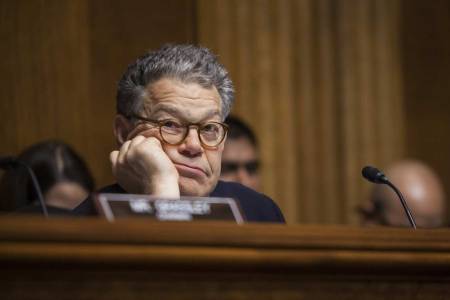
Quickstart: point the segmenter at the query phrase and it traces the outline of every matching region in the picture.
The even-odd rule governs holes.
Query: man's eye
[[[162,126],[169,129],[177,129],[181,127],[182,127],[182,125],[174,121],[169,120],[162,122]]]
[[[162,122],[161,127],[162,132],[170,134],[174,134],[176,135],[183,134],[183,133],[185,129],[181,124],[175,121],[169,120],[167,120]]]
[[[206,124],[201,128],[202,132],[209,133],[215,133],[219,131],[219,126],[216,124]]]

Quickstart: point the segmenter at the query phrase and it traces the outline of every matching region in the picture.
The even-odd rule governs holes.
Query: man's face
[[[227,139],[223,153],[222,160],[222,170],[221,179],[227,181],[233,181],[238,182],[255,190],[259,190],[260,185],[260,181],[258,169],[259,164],[258,159],[258,154],[252,143],[246,137],[241,137],[236,139]]]
[[[444,202],[438,198],[439,196],[432,187],[425,184],[425,179],[421,179],[424,181],[419,182],[400,180],[397,186],[402,192],[413,215],[417,226],[423,228],[432,228],[442,226],[445,208],[440,204]],[[392,190],[388,190],[385,194],[389,194],[385,205],[386,209],[385,216],[387,224],[392,226],[409,227],[410,224],[403,208],[396,194]]]
[[[174,79],[163,78],[149,85],[146,89],[147,95],[141,116],[158,121],[170,119],[185,124],[192,123],[201,124],[211,121],[221,122],[221,103],[220,96],[215,87],[207,89],[195,83],[183,83]],[[170,145],[163,142],[157,131],[151,129],[139,133],[144,136],[157,136],[161,142],[164,151],[175,166],[179,174],[179,185],[181,195],[196,196],[206,196],[215,188],[220,174],[221,158],[223,147],[223,142],[214,148],[205,148],[200,142],[196,128],[192,126],[185,140],[179,145]]]

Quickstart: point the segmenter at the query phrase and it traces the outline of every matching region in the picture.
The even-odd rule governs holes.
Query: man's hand
[[[120,186],[125,189],[128,193],[143,194],[148,194],[165,197],[180,197],[178,182],[178,173],[174,165],[164,151],[160,142],[156,137],[146,137],[139,135],[129,140],[125,141],[119,150],[111,151],[110,158],[112,165],[112,170]]]

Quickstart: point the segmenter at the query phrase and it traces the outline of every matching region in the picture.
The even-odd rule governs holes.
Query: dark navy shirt
[[[216,187],[209,196],[214,197],[223,197],[232,198],[239,202],[247,222],[270,222],[285,223],[285,220],[281,211],[274,201],[268,197],[244,186],[238,183],[219,181]],[[92,199],[87,199],[72,211],[74,213],[78,215],[97,215]],[[115,184],[103,188],[97,192],[99,193],[127,193],[124,189],[117,184]]]

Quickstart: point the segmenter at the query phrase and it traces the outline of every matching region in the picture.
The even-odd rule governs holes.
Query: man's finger
[[[116,174],[116,172],[117,160],[119,155],[119,151],[117,150],[115,150],[110,153],[110,159],[111,163],[112,171],[115,177]]]
[[[129,144],[129,149],[134,147],[138,145],[144,141],[145,139],[145,137],[141,135],[138,135],[132,139],[130,145]]]
[[[120,148],[116,162],[118,164],[122,164],[126,162],[126,155],[129,149],[131,142],[130,140],[127,140],[125,143],[124,142]]]
[[[156,137],[154,136],[150,136],[152,137],[146,137],[144,141],[142,142],[143,146],[144,144],[151,145],[155,145],[162,148],[162,144],[160,140]]]

